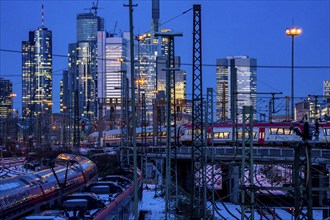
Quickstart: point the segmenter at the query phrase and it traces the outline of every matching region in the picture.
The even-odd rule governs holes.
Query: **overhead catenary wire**
[[[290,69],[293,67],[290,65],[257,65],[253,66],[249,65],[235,65],[238,67],[244,67],[259,68],[278,69]],[[294,68],[301,69],[330,69],[330,65],[301,65],[297,66],[294,66]],[[207,67],[216,67],[220,66],[224,67],[228,67],[231,65],[225,65],[209,64],[203,63],[202,66]],[[21,53],[23,52],[21,51],[10,49],[6,49],[0,48],[1,53],[2,52]],[[54,54],[51,56],[56,57],[69,58],[69,56],[68,55]],[[179,63],[183,66],[192,66],[192,64],[190,63]],[[119,61],[116,59],[104,59],[106,58],[100,59],[102,58],[96,58],[99,60],[106,60]],[[132,61],[128,60],[126,60],[124,61],[129,63]],[[161,64],[165,64],[165,62],[158,62]],[[84,57],[79,57],[79,56],[76,58],[86,58]]]

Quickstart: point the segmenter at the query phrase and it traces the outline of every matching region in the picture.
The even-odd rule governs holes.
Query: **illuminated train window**
[[[237,132],[238,139],[242,139],[242,133],[244,132]],[[253,139],[257,139],[257,132],[253,132]],[[249,134],[247,131],[245,134],[245,138],[248,139],[249,138]]]
[[[214,138],[225,139],[229,139],[230,137],[230,132],[215,132],[214,134]]]
[[[269,130],[269,134],[274,135],[290,135],[292,134],[292,130],[291,130],[288,128],[270,128]]]

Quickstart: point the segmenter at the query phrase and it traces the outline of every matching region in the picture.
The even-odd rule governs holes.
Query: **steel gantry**
[[[242,151],[241,174],[241,220],[248,219],[254,219],[254,193],[255,189],[254,180],[254,165],[253,142],[253,106],[243,106],[243,112],[242,135]],[[248,171],[249,175],[248,179],[245,175],[247,169]]]
[[[172,212],[178,209],[178,192],[177,171],[176,148],[176,141],[177,137],[176,130],[176,111],[175,82],[175,71],[180,70],[175,67],[174,38],[174,37],[183,36],[183,34],[181,33],[163,32],[159,33],[155,33],[155,37],[164,37],[168,39],[167,59],[166,78],[166,101],[167,99],[166,108],[166,135],[167,133],[166,142],[166,178],[165,201],[165,213],[166,219],[170,218]]]
[[[192,85],[192,91],[193,95],[192,100],[192,172],[191,211],[192,209],[191,216],[192,219],[206,219],[206,201],[204,189],[206,172],[205,171],[204,141],[203,120],[203,111],[202,88],[202,43],[201,20],[201,5],[197,4],[198,5],[193,5],[193,57],[192,72],[193,76]]]
[[[161,136],[162,132],[162,127],[165,126],[165,111],[166,101],[164,97],[159,94],[157,94],[156,99],[153,100],[154,112],[153,117],[154,115],[153,124],[153,141],[156,146],[162,145],[162,140]]]
[[[311,156],[312,158],[311,149],[314,143],[308,141],[312,138],[311,135],[309,124],[306,116],[303,129],[302,140],[300,143],[293,145],[294,149],[293,179],[294,190],[295,200],[294,214],[295,220],[302,219],[313,219],[313,209],[312,186],[312,168],[311,170],[312,163]],[[304,209],[307,210],[305,213]]]
[[[127,75],[127,71],[123,69],[123,62],[126,61],[122,58],[121,58],[117,61],[119,61],[121,65],[120,69],[121,75],[121,121],[120,119],[121,125],[120,123],[121,131],[121,157],[120,162],[122,167],[124,167],[130,165],[129,154],[129,134],[128,130],[129,126],[129,88]]]
[[[207,200],[212,202],[210,204],[207,208],[207,212],[211,214],[212,217],[214,217],[216,207],[215,206],[215,195],[214,190],[215,182],[215,174],[214,172],[216,163],[215,162],[215,150],[213,142],[213,114],[214,116],[213,107],[213,88],[207,88],[207,92],[205,110],[205,140],[209,140],[210,142],[209,148],[208,152],[211,152],[211,155],[205,154],[206,161],[210,161],[210,166],[207,166],[206,175],[206,184],[204,184],[204,193],[206,194],[207,191],[206,186],[210,186],[211,184],[211,193],[210,197],[211,198],[207,197]],[[211,168],[211,175],[209,175],[210,171]],[[208,136],[208,134],[209,133],[212,135]]]

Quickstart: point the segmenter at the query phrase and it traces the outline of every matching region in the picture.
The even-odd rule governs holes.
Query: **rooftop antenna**
[[[42,2],[42,27],[44,27],[44,5]]]

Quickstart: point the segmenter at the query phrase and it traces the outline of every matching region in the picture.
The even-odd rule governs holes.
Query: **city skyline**
[[[323,94],[323,81],[330,79],[330,51],[329,46],[330,30],[330,5],[328,1],[262,1],[258,2],[254,1],[179,1],[175,8],[171,7],[174,1],[164,1],[160,0],[160,24],[172,20],[159,28],[169,28],[176,32],[183,32],[183,37],[175,41],[175,55],[181,56],[182,68],[187,71],[187,99],[191,98],[192,29],[192,11],[185,13],[194,4],[202,4],[203,64],[208,64],[203,67],[203,88],[211,87],[215,89],[216,59],[232,56],[248,55],[258,60],[257,92],[283,92],[283,96],[290,96],[291,82],[290,68],[291,60],[291,41],[285,34],[285,29],[291,26],[294,17],[294,24],[302,28],[304,33],[295,39],[295,66],[305,66],[305,68],[295,68],[295,97],[306,97],[310,94]],[[7,50],[20,51],[21,42],[27,39],[28,31],[35,30],[42,24],[41,11],[41,4],[45,4],[45,18],[44,25],[53,32],[53,92],[54,112],[59,112],[60,101],[60,81],[63,70],[67,69],[67,49],[69,44],[76,42],[76,17],[78,13],[89,12],[83,9],[92,7],[92,1],[69,1],[65,2],[57,1],[10,1],[4,0],[0,2],[1,18],[1,27],[0,50]],[[17,94],[13,105],[20,111],[22,102],[21,93],[22,84],[21,79],[21,53],[0,51],[0,77],[13,81],[13,92]],[[104,1],[100,0],[98,14],[105,19],[105,29],[111,32],[123,32],[128,30],[128,9],[122,6],[129,1]],[[151,11],[151,1],[133,1],[139,5],[134,8],[134,35],[136,35],[150,31]],[[60,20],[59,13],[64,14],[66,20]],[[306,68],[312,66],[316,68]]]

